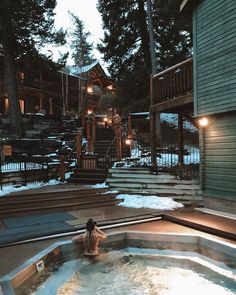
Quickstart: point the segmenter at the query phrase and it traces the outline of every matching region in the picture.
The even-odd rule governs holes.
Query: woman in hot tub
[[[101,230],[97,227],[96,222],[91,218],[87,221],[86,226],[86,230],[84,234],[81,234],[73,238],[72,237],[72,242],[80,242],[82,241],[84,245],[84,254],[94,256],[99,255],[99,246],[98,248],[99,241],[104,240],[107,238],[106,234]]]

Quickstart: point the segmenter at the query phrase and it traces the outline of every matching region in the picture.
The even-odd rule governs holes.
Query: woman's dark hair
[[[87,222],[86,226],[86,230],[90,232],[95,228],[96,221],[95,223],[94,221],[91,217]]]

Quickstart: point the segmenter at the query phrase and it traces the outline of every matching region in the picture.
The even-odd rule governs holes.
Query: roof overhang
[[[194,7],[198,1],[194,0],[183,0],[180,6],[180,12],[185,13],[192,13]]]

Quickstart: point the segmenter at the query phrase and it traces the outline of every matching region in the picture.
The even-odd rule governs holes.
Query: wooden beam
[[[161,113],[162,112],[167,112],[172,110],[173,109],[184,106],[185,105],[193,103],[193,94],[191,93],[189,94],[187,94],[164,102],[156,104],[150,106],[150,112],[156,113],[157,112]]]
[[[180,10],[181,12],[184,8],[185,6],[186,8],[187,4],[188,4],[192,1],[188,0],[184,0],[184,2],[183,0],[180,6]]]
[[[198,3],[198,0],[196,1],[197,0],[192,1],[194,0],[183,0],[180,6],[180,12],[182,13],[186,13],[191,14],[193,10],[194,6],[194,4],[195,6],[197,1]]]
[[[155,114],[151,113],[150,114],[150,134],[151,152],[151,161],[152,171],[157,171],[157,167],[156,152],[157,145],[156,132],[156,118]]]
[[[182,178],[182,172],[184,161],[184,150],[183,133],[183,116],[182,114],[178,114],[178,162],[180,173],[180,178]]]

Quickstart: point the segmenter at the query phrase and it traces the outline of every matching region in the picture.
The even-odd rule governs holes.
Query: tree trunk
[[[0,21],[2,37],[3,52],[4,66],[4,81],[8,95],[9,107],[10,127],[11,135],[22,136],[22,121],[20,108],[18,91],[16,77],[16,73],[14,55],[14,48],[12,40],[13,40],[12,35],[12,29],[10,20],[7,14],[7,9],[8,1],[4,1],[5,7],[4,11],[2,11],[0,17]]]

